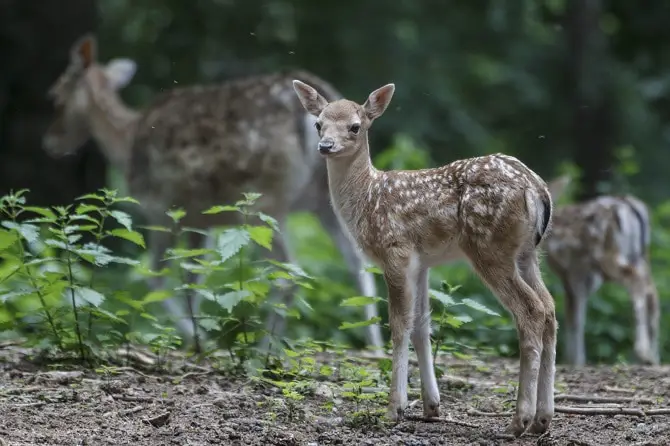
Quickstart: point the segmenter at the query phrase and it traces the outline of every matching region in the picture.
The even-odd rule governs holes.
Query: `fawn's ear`
[[[115,90],[118,90],[124,87],[131,81],[135,74],[137,69],[137,65],[133,60],[125,58],[116,58],[118,59],[113,59],[108,62],[104,69],[106,76],[110,82],[110,86]]]
[[[563,175],[553,179],[547,183],[547,186],[553,201],[556,202],[565,191],[572,179],[567,175]]]
[[[97,57],[97,43],[95,37],[89,33],[83,36],[74,43],[71,49],[71,58],[73,62],[77,62],[82,64],[83,68],[87,68],[94,63]]]
[[[299,99],[306,111],[313,115],[318,117],[329,102],[324,98],[312,87],[298,80],[293,80],[293,87]]]
[[[384,86],[374,91],[370,94],[363,107],[369,119],[374,120],[380,117],[385,111],[390,103],[394,93],[395,87],[392,83]]]

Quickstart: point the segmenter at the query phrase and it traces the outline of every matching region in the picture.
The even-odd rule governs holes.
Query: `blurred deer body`
[[[165,213],[170,207],[182,207],[187,213],[180,225],[206,230],[211,227],[242,223],[240,214],[233,212],[203,215],[202,211],[216,204],[230,203],[242,198],[243,191],[263,193],[254,208],[274,217],[282,229],[289,211],[308,210],[316,213],[324,227],[333,237],[351,273],[355,274],[360,292],[370,297],[377,294],[372,274],[363,270],[363,260],[337,219],[328,202],[313,190],[327,191],[327,175],[324,162],[306,148],[315,145],[318,140],[311,130],[315,118],[304,112],[293,92],[291,81],[294,77],[305,78],[317,84],[327,96],[335,98],[339,94],[324,81],[306,72],[255,76],[218,85],[178,88],[161,93],[144,111],[133,111],[123,103],[116,92],[130,81],[135,72],[135,63],[127,59],[115,59],[103,66],[95,61],[95,40],[88,35],[73,45],[70,66],[49,91],[56,104],[57,116],[44,137],[44,148],[55,156],[73,152],[90,137],[94,137],[109,160],[124,173],[131,195],[140,200],[149,224],[170,226],[171,221]],[[167,232],[151,231],[149,245],[153,269],[159,269],[165,252],[173,243],[172,236]],[[270,256],[279,261],[291,262],[292,258],[283,236],[276,234]],[[383,345],[379,325],[371,325],[368,334],[368,341],[377,348]],[[170,299],[164,302],[169,312],[180,317],[185,315],[182,306]],[[267,324],[280,334],[283,329],[283,319],[273,315]],[[196,332],[188,320],[180,319],[180,330],[191,336]],[[192,233],[188,241],[191,248],[199,247],[203,241],[199,234]],[[367,318],[377,316],[376,306],[366,306]],[[285,304],[290,305],[293,293],[287,291],[283,296]],[[198,305],[189,298],[190,307],[194,312]],[[153,281],[152,287],[161,286],[158,279]]]
[[[658,338],[659,320],[659,301],[649,262],[650,228],[649,213],[644,203],[632,196],[602,196],[589,201],[560,207],[555,212],[553,228],[546,245],[548,263],[564,284],[566,303],[566,351],[568,362],[574,365],[583,365],[586,359],[584,337],[588,297],[599,289],[605,280],[624,285],[632,299],[636,323],[634,351],[639,360],[645,363],[655,364],[659,362]],[[549,187],[555,201],[569,181],[569,177],[561,177],[551,182]]]
[[[429,267],[464,257],[506,307],[514,314],[520,336],[521,364],[517,411],[510,428],[517,437],[529,428],[535,432],[546,432],[553,416],[553,395],[556,325],[553,299],[541,279],[537,249],[551,223],[552,201],[544,181],[514,157],[498,154],[457,161],[439,168],[411,171],[379,171],[371,164],[367,135],[372,122],[384,113],[392,97],[394,86],[390,84],[372,92],[363,106],[344,99],[330,102],[307,84],[294,80],[294,87],[305,109],[317,117],[316,129],[320,137],[318,149],[327,160],[330,193],[335,210],[363,251],[383,269],[388,291],[389,317],[393,346],[393,358],[389,414],[394,421],[401,417],[407,405],[408,349],[411,340],[417,355],[421,378],[424,415],[430,417],[438,416],[440,398],[433,368],[430,341],[430,311],[428,289]]]

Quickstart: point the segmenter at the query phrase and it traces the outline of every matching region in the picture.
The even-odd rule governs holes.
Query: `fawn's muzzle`
[[[318,145],[318,148],[321,154],[327,154],[331,152],[334,146],[334,141],[331,139],[325,139],[321,141],[320,141]]]

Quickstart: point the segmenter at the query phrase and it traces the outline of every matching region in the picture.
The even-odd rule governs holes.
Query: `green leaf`
[[[145,304],[149,303],[158,302],[165,300],[171,297],[173,293],[168,290],[155,290],[157,291],[152,291],[148,293],[142,298],[142,302]]]
[[[105,298],[102,294],[92,289],[83,287],[78,287],[74,289],[75,299],[75,305],[79,307],[80,306],[84,306],[87,304],[98,307],[104,302]],[[70,289],[66,289],[67,296],[68,300],[71,296]]]
[[[456,303],[454,299],[449,295],[440,291],[434,290],[431,289],[429,292],[431,296],[440,302],[446,307],[452,306]]]
[[[134,259],[115,256],[111,255],[111,250],[101,245],[94,243],[88,243],[82,248],[71,249],[73,250],[71,251],[77,254],[86,261],[97,266],[105,266],[111,263],[125,264],[130,265],[135,265],[139,264],[139,261]],[[48,240],[46,244],[50,244]]]
[[[174,249],[168,249],[166,257],[165,255],[165,260],[179,259],[183,259],[195,257],[205,255],[211,252],[207,248],[190,249],[184,249],[176,248]]]
[[[101,201],[105,202],[105,198],[96,194],[92,193],[93,194],[87,194],[76,198],[76,200],[92,199]]]
[[[32,206],[27,206],[23,208],[24,210],[33,212],[43,216],[52,221],[54,221],[58,218],[54,212],[47,208]]]
[[[178,223],[185,215],[186,217],[186,213],[183,209],[179,208],[176,208],[178,209],[173,209],[166,212],[166,216],[167,215],[174,221],[172,222]]]
[[[341,324],[338,328],[342,330],[346,329],[350,329],[364,327],[377,323],[381,321],[381,317],[377,316],[370,319],[353,323],[347,322],[346,321]]]
[[[143,248],[146,248],[145,242],[144,238],[141,233],[129,229],[125,229],[117,228],[119,229],[114,229],[108,232],[109,235],[120,238],[130,241]]]
[[[4,250],[13,245],[18,240],[16,234],[8,230],[0,229],[0,251]]]
[[[480,303],[469,298],[463,298],[461,303],[475,310],[485,313],[489,315],[500,317],[500,314],[492,310]]]
[[[341,302],[340,306],[345,306],[360,307],[365,306],[370,304],[374,304],[382,300],[382,299],[378,297],[360,296],[356,296],[354,297],[348,298]]]
[[[168,232],[172,232],[171,231],[169,228],[162,226],[152,225],[148,225],[150,226],[140,226],[140,228],[150,231]]]
[[[100,308],[92,308],[91,313],[96,315],[102,319],[106,319],[113,322],[125,324],[127,325],[127,322],[121,318],[116,315],[105,310]]]
[[[273,249],[272,248],[273,230],[266,226],[252,226],[247,228],[247,230],[252,240],[257,244],[269,250]]]
[[[280,229],[278,221],[273,217],[263,213],[262,212],[258,212],[257,214],[260,219],[269,226],[275,231],[277,232],[281,232]]]
[[[221,307],[225,309],[230,313],[232,313],[233,308],[240,302],[245,298],[253,296],[253,293],[247,290],[241,290],[229,292],[217,297],[217,301]]]
[[[383,272],[379,267],[372,265],[367,267],[364,269],[367,273],[368,272],[379,275],[383,275]]]
[[[216,205],[218,206],[213,206],[206,210],[201,213],[206,214],[216,214],[224,212],[236,211],[240,211],[240,207],[236,206],[226,205]]]
[[[125,227],[128,231],[132,231],[132,219],[130,215],[122,211],[116,210],[111,210],[110,214],[118,223]]]
[[[213,331],[218,330],[220,329],[219,325],[216,320],[208,318],[206,319],[199,319],[198,321],[198,325],[205,330],[209,332],[209,331]]]
[[[128,197],[124,197],[114,198],[113,201],[115,203],[123,202],[127,202],[135,204],[140,205],[140,202],[134,198],[127,196]]]
[[[250,242],[250,237],[249,232],[242,228],[231,228],[224,231],[218,239],[218,252],[221,258],[221,263],[226,261],[235,255],[245,246]]]
[[[80,215],[87,214],[91,212],[100,212],[101,208],[97,206],[89,204],[80,204],[76,209],[76,213]]]
[[[18,224],[11,221],[4,221],[0,224],[8,229],[17,231],[21,236],[24,239],[29,243],[34,243],[38,241],[39,237],[39,229],[37,226],[25,223],[21,224]]]

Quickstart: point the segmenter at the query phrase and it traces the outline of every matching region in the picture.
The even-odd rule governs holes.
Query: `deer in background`
[[[367,256],[382,268],[388,292],[389,318],[393,348],[392,373],[388,412],[392,420],[399,420],[407,406],[408,351],[411,340],[419,362],[424,416],[438,417],[440,397],[431,354],[428,275],[430,267],[461,258],[467,259],[477,273],[514,316],[520,340],[520,372],[516,411],[509,429],[518,437],[527,429],[540,434],[548,429],[554,413],[555,346],[557,326],[553,300],[541,277],[537,248],[544,238],[551,223],[552,201],[544,181],[516,158],[499,154],[456,161],[444,167],[412,171],[379,171],[371,163],[367,134],[373,122],[382,115],[390,103],[395,87],[391,83],[372,92],[363,105],[345,99],[329,100],[312,87],[294,79],[294,88],[305,109],[317,118],[315,126],[320,139],[311,151],[318,150],[326,160],[331,201],[337,214]]]
[[[136,70],[136,63],[129,59],[114,59],[105,64],[97,63],[95,38],[87,34],[73,45],[69,66],[48,92],[55,104],[55,117],[44,137],[44,149],[54,157],[76,152],[90,137],[94,138],[110,163],[123,172],[131,195],[140,200],[145,217],[151,225],[171,226],[165,211],[174,206],[183,208],[188,214],[181,222],[184,226],[203,229],[242,223],[237,213],[228,212],[205,216],[201,212],[213,205],[237,201],[243,192],[257,192],[263,194],[256,204],[256,209],[274,217],[283,230],[289,211],[309,211],[314,212],[341,252],[351,273],[355,275],[359,291],[366,296],[376,296],[376,288],[372,274],[363,270],[364,260],[326,201],[320,199],[328,188],[325,164],[311,149],[318,140],[311,130],[314,119],[304,111],[293,92],[291,81],[295,76],[315,83],[327,97],[334,99],[340,96],[329,84],[309,73],[298,71],[290,73],[255,76],[214,86],[198,86],[173,89],[160,94],[149,107],[141,111],[133,110],[122,102],[118,91],[130,82]],[[166,250],[175,242],[169,232],[150,231],[149,246],[152,269],[159,270]],[[197,328],[184,318],[184,307],[173,298],[162,302],[167,311],[177,317],[180,330],[197,343]],[[293,261],[284,237],[276,233],[270,257],[283,262]],[[368,342],[379,349],[383,344],[379,324],[368,327]],[[282,333],[285,319],[273,313],[267,323],[277,333]],[[200,247],[203,242],[201,234],[191,233],[187,241],[191,249]],[[188,301],[191,313],[197,313],[198,299],[190,294]],[[377,316],[377,306],[369,305],[364,309],[368,318]],[[283,292],[284,304],[291,305],[293,292]],[[162,278],[152,279],[151,288],[162,288]]]
[[[555,212],[552,231],[546,243],[547,262],[562,282],[565,292],[565,344],[567,360],[570,364],[580,366],[585,364],[584,328],[586,323],[587,301],[589,296],[597,291],[606,280],[625,286],[632,300],[636,324],[634,352],[641,362],[651,364],[659,364],[658,332],[659,328],[659,299],[651,272],[649,250],[651,229],[648,210],[644,203],[631,195],[621,196],[602,196],[585,202],[558,207]],[[562,176],[551,181],[548,186],[554,201],[558,200],[570,181],[570,177]]]

